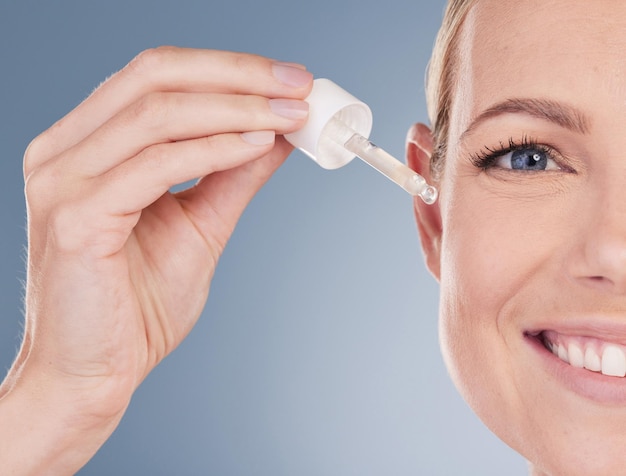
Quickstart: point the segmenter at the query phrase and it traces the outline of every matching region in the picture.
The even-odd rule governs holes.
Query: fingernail
[[[280,116],[290,119],[294,119],[298,120],[303,119],[308,116],[309,106],[307,102],[293,99],[270,99],[269,102],[270,108],[272,112]]]
[[[288,62],[274,61],[274,63],[280,63],[281,65],[294,67],[299,69],[302,70],[307,70],[306,66],[301,64],[292,62]]]
[[[312,73],[308,72],[299,65],[297,66],[291,63],[275,62],[272,67],[273,74],[279,81],[288,86],[295,87],[303,87],[307,85],[312,81],[313,77]]]
[[[275,139],[275,131],[251,131],[249,132],[245,132],[240,134],[241,138],[246,142],[252,145],[267,145],[273,143]]]

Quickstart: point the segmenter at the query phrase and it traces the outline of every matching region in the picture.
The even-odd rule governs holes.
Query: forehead
[[[470,11],[459,34],[459,75],[453,108],[453,116],[460,128],[459,121],[466,123],[492,104],[511,98],[544,98],[575,105],[585,109],[605,103],[623,109],[626,104],[626,2],[618,0],[521,0],[513,1],[491,0],[478,0]]]

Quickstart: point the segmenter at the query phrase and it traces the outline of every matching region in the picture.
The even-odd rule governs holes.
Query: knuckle
[[[254,62],[252,56],[247,54],[241,53],[233,53],[232,61],[234,68],[240,71],[245,72],[250,70]]]
[[[28,173],[25,177],[24,193],[30,209],[38,209],[45,205],[50,203],[55,188],[54,180],[54,176],[47,170],[51,167],[43,166],[37,167],[30,171]]]
[[[41,182],[40,174],[35,170],[28,173],[25,173],[24,188],[26,200],[29,201],[38,196],[38,191],[42,189]]]
[[[141,52],[132,59],[127,66],[127,69],[132,72],[143,76],[165,65],[178,48],[170,46],[160,46],[153,48],[147,49]]]
[[[221,135],[219,136],[208,136],[203,139],[203,154],[211,158],[223,156],[225,152],[224,145],[227,136]],[[217,163],[213,160],[208,160],[206,164],[203,164],[203,173],[206,175],[210,175],[216,172],[218,168]]]
[[[145,163],[148,167],[160,169],[167,168],[171,168],[172,162],[177,156],[171,154],[169,144],[156,144],[144,149],[141,154],[141,161]]]
[[[57,251],[66,254],[85,255],[98,250],[108,237],[107,230],[107,219],[103,216],[95,217],[92,196],[80,196],[66,199],[52,206],[45,216],[46,232],[49,244]]]
[[[256,127],[268,127],[271,125],[267,122],[275,119],[275,114],[272,112],[269,99],[264,97],[253,95],[249,95],[238,98],[241,102],[240,107],[247,112],[251,124],[252,124]]]
[[[69,173],[66,167],[64,166],[62,157],[57,157],[36,167],[25,176],[24,185],[24,193],[29,215],[34,216],[43,217],[49,214],[54,207],[79,193],[86,188],[82,183],[81,179],[77,175]]]
[[[44,134],[40,134],[31,141],[24,152],[23,161],[23,171],[25,179],[30,174],[43,159],[46,148],[45,143],[46,142]]]
[[[44,219],[46,226],[47,241],[56,251],[66,255],[99,257],[108,256],[120,249],[126,241],[130,230],[138,218],[135,213],[121,218],[116,215],[105,212],[102,208],[101,199],[93,192],[84,196],[76,197],[65,200],[50,209]]]
[[[131,116],[132,120],[137,120],[146,125],[153,125],[157,126],[165,122],[173,106],[173,95],[162,92],[150,92],[135,102],[131,109]]]
[[[103,187],[93,182],[74,182],[72,177],[63,176],[59,167],[45,165],[34,170],[27,178],[25,188],[29,220],[29,229],[33,230],[58,252],[69,255],[89,255],[107,256],[113,250],[118,250],[125,238],[127,230],[133,227],[126,223],[134,217],[126,217],[120,220],[115,214],[105,212],[107,205],[103,199]]]

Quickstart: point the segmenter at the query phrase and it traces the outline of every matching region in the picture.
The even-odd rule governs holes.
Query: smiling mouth
[[[541,342],[543,346],[562,361],[574,367],[613,377],[626,377],[626,346],[608,342],[595,338],[579,336],[568,336],[552,331],[543,331],[532,336]]]

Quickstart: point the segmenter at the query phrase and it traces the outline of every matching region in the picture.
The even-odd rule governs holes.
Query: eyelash
[[[545,154],[549,158],[558,163],[555,157],[558,154],[550,147],[540,144],[536,141],[528,136],[524,136],[520,142],[516,142],[513,138],[510,137],[508,146],[501,142],[499,148],[491,148],[486,146],[479,152],[471,155],[470,159],[474,166],[483,170],[493,167],[498,159],[507,154],[518,150],[529,149],[535,149]]]

